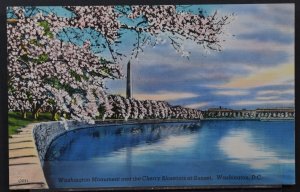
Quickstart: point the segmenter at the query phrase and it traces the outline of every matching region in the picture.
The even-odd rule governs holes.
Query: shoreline
[[[96,120],[94,125],[98,126],[99,125],[112,125],[117,124],[115,125],[127,124],[125,125],[132,124],[138,124],[136,123],[145,124],[151,124],[168,123],[180,123],[189,122],[193,122],[197,123],[202,121],[204,119],[130,119],[126,121],[123,119],[107,119],[103,121],[101,120]]]
[[[204,121],[219,120],[234,121],[295,121],[295,119],[293,118],[277,118],[272,119],[256,118],[205,118],[201,120]]]
[[[94,125],[98,126],[99,125],[110,125],[114,124],[118,125],[127,124],[136,124],[138,123],[143,124],[147,124],[154,123],[152,124],[165,123],[174,123],[195,122],[197,123],[203,121],[223,120],[226,121],[295,121],[295,119],[293,118],[274,118],[270,119],[264,118],[205,118],[201,119],[130,119],[126,121],[123,119],[107,119],[103,121],[101,120],[96,120]]]

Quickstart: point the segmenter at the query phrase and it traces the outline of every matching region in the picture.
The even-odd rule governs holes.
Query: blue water
[[[104,126],[72,131],[61,136],[54,141],[47,152],[44,170],[48,184],[51,188],[78,187],[119,187],[142,186],[175,186],[230,185],[275,184],[295,184],[294,121],[201,121],[201,125],[187,122],[176,123],[145,124]]]

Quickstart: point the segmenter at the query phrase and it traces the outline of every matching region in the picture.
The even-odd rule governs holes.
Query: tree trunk
[[[22,116],[25,120],[27,117],[27,113],[26,112],[22,112]]]
[[[59,118],[58,117],[57,111],[52,111],[54,112],[51,112],[53,122],[54,121],[58,121]]]
[[[54,122],[55,120],[56,112],[51,112],[51,118]]]
[[[32,108],[32,114],[34,119],[37,120],[39,116],[39,112],[41,108],[40,109],[41,105],[40,105],[35,102],[34,101]]]
[[[39,116],[39,108],[38,108],[34,110],[33,110],[32,114],[35,120],[37,120]]]
[[[105,121],[106,117],[106,114],[104,114],[102,118],[102,121]]]
[[[38,116],[36,111],[33,115],[35,120],[37,120]]]

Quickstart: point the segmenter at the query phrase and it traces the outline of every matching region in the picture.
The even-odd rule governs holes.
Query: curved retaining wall
[[[61,135],[68,131],[77,129],[82,128],[92,127],[96,125],[92,125],[84,123],[72,121],[60,121],[58,122],[49,122],[36,124],[33,129],[33,132],[34,140],[38,154],[42,166],[43,166],[45,158],[46,153],[52,141]]]
[[[147,123],[151,123],[174,122],[181,122],[184,120],[180,119],[166,120],[148,119],[150,120],[130,120],[126,121],[122,120],[109,120],[96,122],[96,124],[89,124],[81,122],[73,121],[59,121],[40,123],[35,125],[33,129],[33,134],[34,140],[40,161],[42,166],[44,165],[45,156],[48,149],[52,141],[61,135],[68,131],[73,130],[98,126],[102,126],[112,124],[116,125],[119,124],[125,124]],[[199,120],[185,120],[183,121],[195,122],[199,122]]]
[[[33,124],[30,124],[24,128],[20,129],[20,133],[14,135],[9,140],[9,188],[13,190],[18,189],[47,189],[48,185],[42,168],[44,164],[46,153],[52,141],[68,131],[84,128],[89,128],[97,126],[118,125],[124,124],[149,123],[153,124],[154,123],[182,122],[183,120],[165,120],[150,119],[146,120],[130,120],[126,121],[122,120],[112,120],[100,121],[93,125],[89,124],[72,121],[49,122]],[[199,120],[184,120],[185,121],[200,123]]]

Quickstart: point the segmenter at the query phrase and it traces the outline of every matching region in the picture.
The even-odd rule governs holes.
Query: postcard
[[[130,5],[54,6],[7,6],[7,42],[9,149],[9,189],[59,189],[144,187],[190,187],[288,185],[295,185],[295,4],[284,3],[280,4],[212,4]]]

